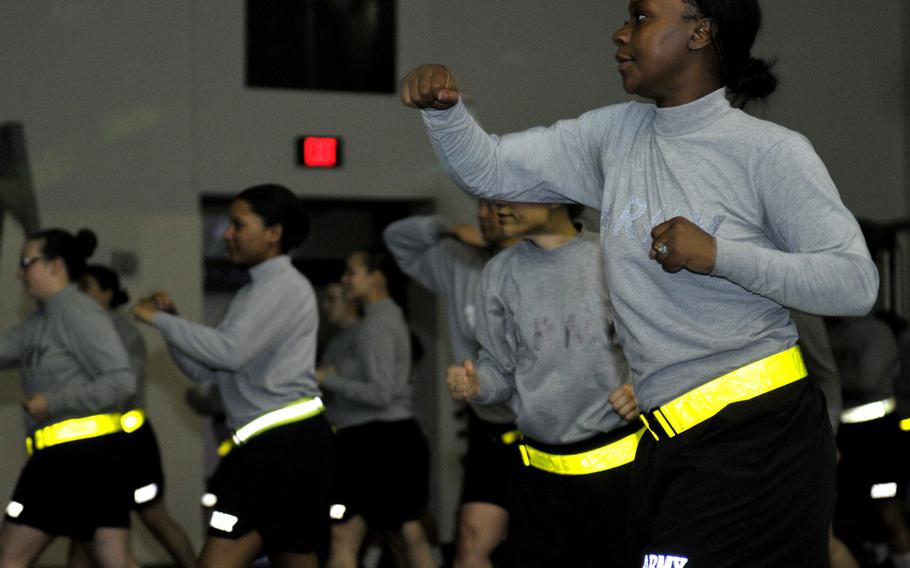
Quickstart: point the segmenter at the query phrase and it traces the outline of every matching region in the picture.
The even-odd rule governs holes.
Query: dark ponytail
[[[129,296],[126,290],[122,288],[118,274],[112,269],[106,266],[97,264],[87,265],[85,275],[94,278],[101,290],[108,291],[112,291],[112,296],[109,308],[113,309],[125,304],[129,301]]]
[[[97,245],[97,239],[93,231],[83,228],[74,236],[67,231],[57,228],[53,228],[35,232],[28,237],[28,241],[42,241],[41,251],[43,256],[49,260],[59,258],[63,260],[69,280],[73,282],[82,277],[86,270],[86,261],[93,253]]]
[[[767,61],[751,56],[751,50],[762,22],[761,11],[757,0],[683,0],[698,10],[697,17],[712,19],[713,43],[718,57],[721,80],[727,89],[735,106],[743,107],[753,100],[765,98],[777,88],[778,80],[771,70],[775,63],[774,60]]]

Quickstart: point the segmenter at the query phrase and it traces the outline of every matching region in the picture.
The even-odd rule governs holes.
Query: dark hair
[[[39,231],[28,236],[27,240],[32,241],[42,240],[43,244],[41,248],[42,255],[49,260],[59,258],[63,260],[70,281],[75,281],[82,277],[86,269],[86,259],[92,255],[97,245],[97,239],[94,232],[88,229],[80,229],[75,236],[65,230],[57,228],[52,228]]]
[[[298,198],[286,187],[275,184],[263,184],[246,189],[234,197],[234,200],[242,199],[248,203],[254,212],[262,218],[266,228],[281,224],[282,229],[281,249],[284,254],[301,244],[307,236],[309,231],[309,218]]]
[[[353,253],[362,255],[364,264],[368,272],[378,271],[382,273],[386,280],[387,287],[390,295],[399,305],[403,305],[407,283],[407,279],[399,267],[390,251],[384,245],[378,247],[358,250]]]
[[[98,264],[91,264],[86,267],[85,276],[91,276],[103,291],[113,291],[110,307],[115,308],[127,303],[129,300],[129,296],[126,290],[122,288],[118,274],[112,269],[106,266]]]
[[[718,56],[721,80],[731,95],[733,104],[742,108],[752,100],[766,97],[774,91],[778,83],[777,77],[770,71],[776,61],[767,61],[752,57],[750,52],[762,22],[761,11],[757,0],[682,0],[698,11],[698,17],[708,18],[712,20],[713,44]]]

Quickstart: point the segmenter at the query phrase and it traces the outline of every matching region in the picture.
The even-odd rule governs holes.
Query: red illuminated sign
[[[341,161],[341,148],[340,139],[336,137],[318,136],[306,136],[298,139],[297,148],[297,158],[298,164],[308,167],[325,168],[333,168],[339,166]]]

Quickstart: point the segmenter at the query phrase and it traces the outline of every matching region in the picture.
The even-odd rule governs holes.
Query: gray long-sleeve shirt
[[[481,282],[482,309],[480,313],[477,336],[482,346],[476,368],[482,386],[475,401],[479,403],[510,402],[517,417],[517,425],[523,433],[545,443],[564,444],[583,440],[626,424],[608,401],[609,394],[629,379],[628,367],[611,330],[612,315],[600,247],[596,236],[584,230],[572,240],[554,249],[546,250],[529,241],[524,241],[496,255],[484,269]]]
[[[451,225],[444,217],[435,215],[410,217],[390,224],[383,232],[383,239],[403,272],[423,286],[446,299],[449,334],[454,360],[459,363],[467,359],[476,361],[479,348],[476,338],[477,309],[480,303],[479,294],[480,275],[485,265],[492,255],[490,250],[473,247],[446,236]],[[494,423],[514,423],[515,416],[508,404],[490,405],[472,405],[475,412],[482,420]]]
[[[49,402],[49,417],[39,421],[26,414],[25,420],[26,430],[29,435],[39,428],[63,420],[96,414],[123,411],[128,399],[135,393],[136,379],[121,341],[107,313],[93,300],[71,285],[51,297],[24,321],[0,338],[0,368],[7,369],[18,367],[23,391],[27,398],[42,392]]]
[[[131,367],[136,377],[136,394],[125,404],[129,408],[143,408],[145,404],[145,386],[146,368],[148,356],[145,342],[136,325],[116,311],[108,311],[115,329],[127,353]]]
[[[308,280],[294,268],[288,256],[282,255],[259,264],[249,270],[253,282],[241,288],[232,300],[223,320],[214,328],[191,322],[170,314],[159,312],[151,323],[161,331],[176,363],[189,378],[200,383],[217,382],[224,406],[228,426],[235,429],[268,412],[307,396],[318,396],[320,392],[314,375],[318,313],[315,294]]]
[[[364,308],[364,317],[356,329],[356,359],[337,365],[336,372],[327,377],[323,383],[323,388],[331,394],[332,406],[329,414],[338,429],[359,425],[373,421],[393,421],[412,417],[411,351],[409,332],[401,310],[390,298],[368,304]]]
[[[619,341],[629,362],[641,407],[648,411],[713,378],[794,345],[798,337],[784,305],[820,315],[867,313],[876,298],[879,278],[855,219],[841,202],[830,176],[807,140],[799,134],[731,107],[721,89],[690,103],[668,108],[633,102],[604,107],[554,125],[500,137],[487,135],[474,121],[461,103],[445,111],[426,109],[421,112],[435,150],[455,181],[469,192],[480,197],[549,202],[571,200],[601,210],[601,234]],[[683,270],[670,274],[648,256],[652,227],[675,216],[684,216],[715,237],[717,255],[713,274],[702,275]]]

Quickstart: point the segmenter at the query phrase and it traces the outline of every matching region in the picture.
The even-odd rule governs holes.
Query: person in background
[[[414,216],[391,223],[383,232],[383,239],[402,271],[421,285],[445,299],[453,360],[476,359],[479,347],[474,333],[480,305],[479,290],[480,275],[484,266],[493,255],[517,242],[518,238],[508,238],[503,235],[494,203],[479,199],[477,211],[478,226],[451,223],[440,215]],[[518,457],[516,441],[519,437],[513,412],[507,403],[492,405],[468,404],[468,446],[465,458],[454,568],[486,568],[492,566],[491,555],[506,536],[508,521],[508,497],[510,476]]]
[[[108,314],[94,300],[79,292],[76,286],[97,243],[94,233],[83,228],[75,236],[61,229],[47,229],[28,236],[21,250],[18,274],[27,295],[38,301],[38,308],[22,323],[0,337],[0,369],[18,368],[25,397],[22,405],[25,412],[26,444],[29,456],[10,499],[0,531],[0,568],[29,567],[55,536],[65,536],[85,543],[95,563],[102,568],[134,568],[136,564],[129,549],[129,518],[127,442],[128,433],[137,427],[137,421],[124,413],[136,392],[136,377],[122,343]]]
[[[137,378],[136,396],[126,404],[130,412],[142,414],[143,424],[126,438],[132,454],[127,463],[133,476],[129,489],[132,506],[145,526],[181,568],[191,568],[195,563],[195,553],[186,534],[170,515],[164,503],[164,476],[158,443],[150,421],[145,412],[144,390],[147,359],[147,351],[145,342],[135,325],[124,317],[117,309],[129,301],[129,296],[121,286],[118,274],[110,267],[91,263],[78,283],[79,288],[97,302],[110,316],[119,337],[128,354],[131,366]],[[74,568],[92,565],[88,551],[74,540],[70,548],[69,567]]]
[[[628,512],[631,465],[644,429],[639,421],[626,361],[613,338],[612,313],[598,237],[574,222],[576,205],[497,202],[497,211],[504,235],[526,239],[490,259],[481,275],[477,335],[481,347],[477,361],[467,360],[448,369],[447,383],[453,398],[483,404],[509,402],[523,436],[520,445],[522,464],[511,485],[509,537],[510,559],[523,568],[562,566],[630,568],[637,565],[627,551]]]
[[[162,292],[134,304],[133,315],[162,332],[172,358],[189,378],[200,383],[217,382],[232,436],[218,450],[223,457],[208,485],[202,504],[211,510],[207,539],[197,564],[201,568],[249,567],[261,553],[267,555],[272,565],[281,568],[316,568],[327,547],[329,534],[328,499],[335,439],[326,418],[314,374],[318,312],[314,290],[307,279],[293,266],[288,252],[302,243],[308,232],[308,218],[295,194],[283,186],[267,184],[248,188],[235,196],[230,205],[230,223],[223,236],[231,263],[249,270],[252,281],[235,295],[222,321],[214,329],[179,317],[170,296]]]
[[[429,451],[426,440],[413,416],[411,373],[412,357],[410,333],[401,309],[390,296],[390,281],[396,270],[390,254],[380,251],[355,251],[348,258],[342,279],[348,298],[362,305],[364,314],[355,338],[354,357],[319,367],[316,377],[332,399],[331,417],[337,430],[337,456],[331,513],[334,520],[329,568],[356,568],[361,547],[369,530],[399,532],[404,543],[408,562],[415,568],[428,568],[436,565],[429,540],[420,520],[428,499]]]
[[[840,415],[838,442],[841,458],[838,469],[838,503],[835,528],[842,527],[844,537],[854,550],[860,551],[862,539],[874,540],[880,533],[887,544],[887,557],[895,568],[910,568],[910,531],[905,523],[902,503],[906,496],[908,478],[894,391],[896,378],[900,375],[900,357],[896,337],[888,324],[873,315],[863,317],[831,318],[827,320],[832,349],[842,378],[844,407]]]

